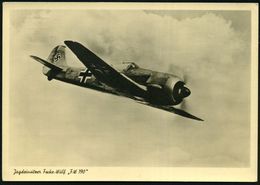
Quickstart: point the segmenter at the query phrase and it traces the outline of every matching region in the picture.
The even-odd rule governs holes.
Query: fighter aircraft
[[[180,109],[173,106],[175,106],[182,103],[184,99],[190,95],[191,91],[186,86],[184,81],[176,75],[154,71],[142,68],[132,62],[123,63],[119,65],[111,66],[91,51],[78,42],[72,41],[64,41],[65,45],[58,45],[52,50],[47,60],[42,59],[36,56],[31,55],[32,58],[44,65],[43,68],[43,74],[47,76],[48,80],[54,79],[103,92],[126,97],[134,100],[139,103],[164,110],[185,117],[200,121],[204,121],[203,120]],[[65,51],[66,46],[75,54],[80,61],[84,64],[85,68],[68,67],[66,60]]]

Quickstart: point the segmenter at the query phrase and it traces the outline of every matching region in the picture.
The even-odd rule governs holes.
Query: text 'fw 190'
[[[96,90],[133,99],[137,102],[143,104],[177,114],[181,116],[201,121],[203,120],[190,114],[183,110],[175,107],[174,106],[182,103],[185,98],[189,96],[191,92],[188,87],[186,87],[185,82],[175,75],[171,74],[158,72],[142,68],[132,62],[122,63],[123,64],[113,66],[108,64],[91,51],[78,42],[70,41],[64,41],[65,45],[75,54],[80,61],[84,64],[85,68],[81,68],[71,67],[67,65],[65,53],[65,46],[61,45],[55,47],[51,52],[49,56],[46,60],[40,58],[36,56],[30,56],[34,59],[44,65],[43,68],[43,73],[47,76],[48,80],[56,79],[61,81]]]

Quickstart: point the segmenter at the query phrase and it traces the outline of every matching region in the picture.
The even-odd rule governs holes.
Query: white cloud
[[[223,165],[229,166],[243,164],[249,160],[247,154],[249,135],[249,106],[248,102],[249,92],[249,41],[244,37],[240,37],[241,33],[232,27],[232,21],[211,12],[194,18],[176,19],[172,16],[162,16],[141,11],[17,11],[12,13],[11,38],[11,54],[10,58],[11,68],[11,113],[15,117],[24,121],[14,128],[15,132],[13,147],[17,144],[20,137],[19,133],[30,134],[18,144],[29,142],[25,151],[30,152],[37,146],[38,142],[31,142],[40,134],[50,134],[51,137],[39,137],[37,141],[42,143],[39,156],[52,152],[49,156],[40,161],[43,164],[57,164],[62,161],[55,161],[54,156],[60,154],[60,149],[56,147],[62,143],[66,143],[66,151],[63,162],[67,161],[74,155],[70,165],[88,163],[91,157],[91,165],[110,165],[114,164],[123,165],[134,165],[135,161],[143,165],[151,165],[150,161],[154,158],[153,164],[183,165],[188,164],[192,166],[196,160],[207,166],[215,165],[218,158],[207,158],[203,161],[203,156],[223,156]],[[144,67],[160,71],[176,72],[175,65],[182,69],[189,78],[188,84],[191,88],[192,94],[188,101],[190,111],[206,120],[201,126],[192,121],[158,110],[135,104],[128,100],[98,93],[81,88],[54,81],[48,82],[41,74],[41,66],[28,59],[30,54],[47,57],[52,48],[68,39],[77,40],[88,47],[102,58],[113,64],[126,60],[131,60]],[[81,65],[74,55],[67,50],[69,64],[76,66]],[[31,164],[30,159],[22,159],[18,157],[13,160],[20,163]],[[55,142],[51,142],[59,132],[59,139]],[[233,157],[242,161],[227,160]],[[78,155],[70,154],[77,149]],[[93,155],[103,149],[99,156]],[[172,156],[165,159],[162,155]],[[227,157],[223,154],[225,148]],[[226,150],[231,145],[235,146]],[[246,149],[241,152],[241,147]],[[211,150],[214,145],[214,151]]]

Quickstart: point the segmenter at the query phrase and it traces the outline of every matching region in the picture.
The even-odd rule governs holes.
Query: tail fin
[[[62,67],[67,66],[65,52],[65,46],[61,45],[59,45],[55,47],[51,52],[48,58],[47,57],[47,61],[55,65]]]
[[[66,68],[67,66],[65,55],[65,46],[61,45],[58,45],[52,50],[47,60],[42,59],[36,56],[33,56],[31,55],[32,58],[37,61],[44,65],[43,68],[43,74],[47,76],[48,78],[48,80],[50,80],[59,72]]]

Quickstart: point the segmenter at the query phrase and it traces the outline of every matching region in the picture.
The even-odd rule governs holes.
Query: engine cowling
[[[183,99],[191,94],[190,90],[185,86],[185,83],[178,78],[176,77],[169,77],[166,81],[165,85],[164,86],[164,90],[167,95],[169,99],[171,104],[176,105],[180,103]]]

